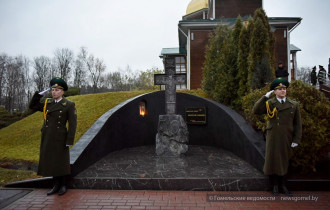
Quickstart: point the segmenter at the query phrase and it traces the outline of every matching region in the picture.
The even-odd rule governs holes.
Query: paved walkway
[[[101,190],[78,190],[72,189],[62,196],[54,195],[46,196],[47,189],[34,189],[33,191],[24,196],[4,208],[7,209],[96,209],[173,209],[196,210],[231,209],[297,209],[301,210],[306,209],[330,209],[330,191],[324,192],[294,192],[294,197],[276,197],[276,201],[271,200],[275,198],[268,192],[208,192],[178,191],[123,191]],[[235,201],[227,201],[229,200],[237,200]],[[243,201],[248,199],[250,201]],[[293,200],[287,200],[288,198]]]

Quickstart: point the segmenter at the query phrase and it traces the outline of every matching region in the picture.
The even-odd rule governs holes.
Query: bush
[[[13,123],[22,119],[22,113],[18,112],[15,111],[13,114],[10,114],[4,107],[0,106],[0,129],[8,126]]]
[[[303,132],[301,141],[291,160],[291,166],[297,170],[305,173],[312,172],[316,172],[316,165],[325,158],[325,154],[330,151],[323,151],[325,150],[329,150],[330,140],[330,135],[329,131],[330,123],[328,116],[330,116],[330,102],[322,93],[310,85],[305,84],[301,81],[292,81],[288,90],[288,97],[298,102],[299,102],[302,121]],[[262,116],[254,115],[252,110],[255,102],[270,89],[268,84],[265,88],[258,89],[243,97],[243,109],[247,119],[257,128],[264,131],[267,119],[266,115]]]
[[[64,96],[67,97],[76,95],[80,95],[80,88],[76,87],[69,87],[68,91],[65,92]]]
[[[9,125],[7,123],[10,118],[10,114],[8,112],[4,107],[0,106],[0,129]]]
[[[246,120],[249,121],[254,128],[263,132],[265,132],[267,120],[267,116],[265,114],[264,116],[260,115],[255,115],[253,112],[253,107],[256,102],[264,95],[269,91],[270,86],[269,84],[264,87],[265,88],[259,89],[257,89],[243,97],[242,100],[242,106],[245,117]]]

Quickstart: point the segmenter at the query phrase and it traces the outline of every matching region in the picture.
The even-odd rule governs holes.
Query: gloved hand
[[[39,95],[45,96],[46,95],[50,92],[50,88],[44,90],[40,92],[39,91]]]
[[[298,144],[293,142],[291,145],[292,148],[298,146]]]
[[[275,90],[273,90],[270,91],[265,94],[265,95],[268,99],[270,96],[274,91]]]

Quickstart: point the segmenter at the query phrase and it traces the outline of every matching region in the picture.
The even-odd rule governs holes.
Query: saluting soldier
[[[62,78],[56,77],[51,80],[50,83],[51,88],[48,89],[39,93],[35,93],[30,103],[29,108],[36,111],[42,111],[43,113],[44,122],[42,128],[39,163],[38,168],[38,175],[47,176],[53,176],[54,186],[46,195],[50,195],[58,192],[59,196],[65,194],[67,190],[65,182],[65,176],[71,173],[70,167],[69,146],[73,145],[77,122],[75,103],[66,99],[62,94],[69,89],[66,83]],[[52,98],[48,98],[44,100],[40,99],[47,94],[51,90],[52,94]],[[68,129],[66,125],[68,122]]]
[[[289,165],[289,160],[292,155],[292,148],[298,146],[302,135],[302,130],[301,117],[298,103],[286,97],[286,91],[289,86],[289,82],[283,78],[276,78],[271,84],[270,88],[271,90],[257,101],[253,108],[254,114],[267,114],[268,118],[269,118],[266,130],[267,130],[266,139],[266,148],[265,161],[263,169],[264,173],[269,176],[272,187],[272,192],[275,196],[279,195],[279,188],[286,196],[292,196],[292,193],[287,188],[285,182],[285,176],[287,173]],[[268,99],[273,92],[275,93],[275,97]]]

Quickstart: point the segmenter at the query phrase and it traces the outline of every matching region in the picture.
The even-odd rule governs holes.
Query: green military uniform
[[[275,97],[268,100],[267,96],[264,96],[258,100],[254,106],[253,110],[255,114],[267,114],[266,101],[268,101],[270,110],[274,110],[276,106],[276,110],[273,117],[269,119],[267,126],[265,163],[263,170],[266,175],[270,175],[275,174],[281,176],[287,174],[287,170],[289,165],[289,160],[292,154],[292,150],[291,146],[292,142],[296,143],[300,142],[302,130],[301,123],[301,117],[299,109],[299,104],[296,102],[287,98],[286,99],[285,103],[281,104]]]
[[[42,132],[40,150],[40,156],[38,170],[38,175],[47,176],[62,176],[70,174],[70,167],[69,148],[67,145],[73,145],[77,122],[75,103],[63,97],[62,100],[57,103],[51,98],[46,101],[39,101],[43,97],[36,92],[32,99],[29,107],[36,111],[44,111],[44,123],[41,130]],[[66,125],[68,121],[68,130]]]

